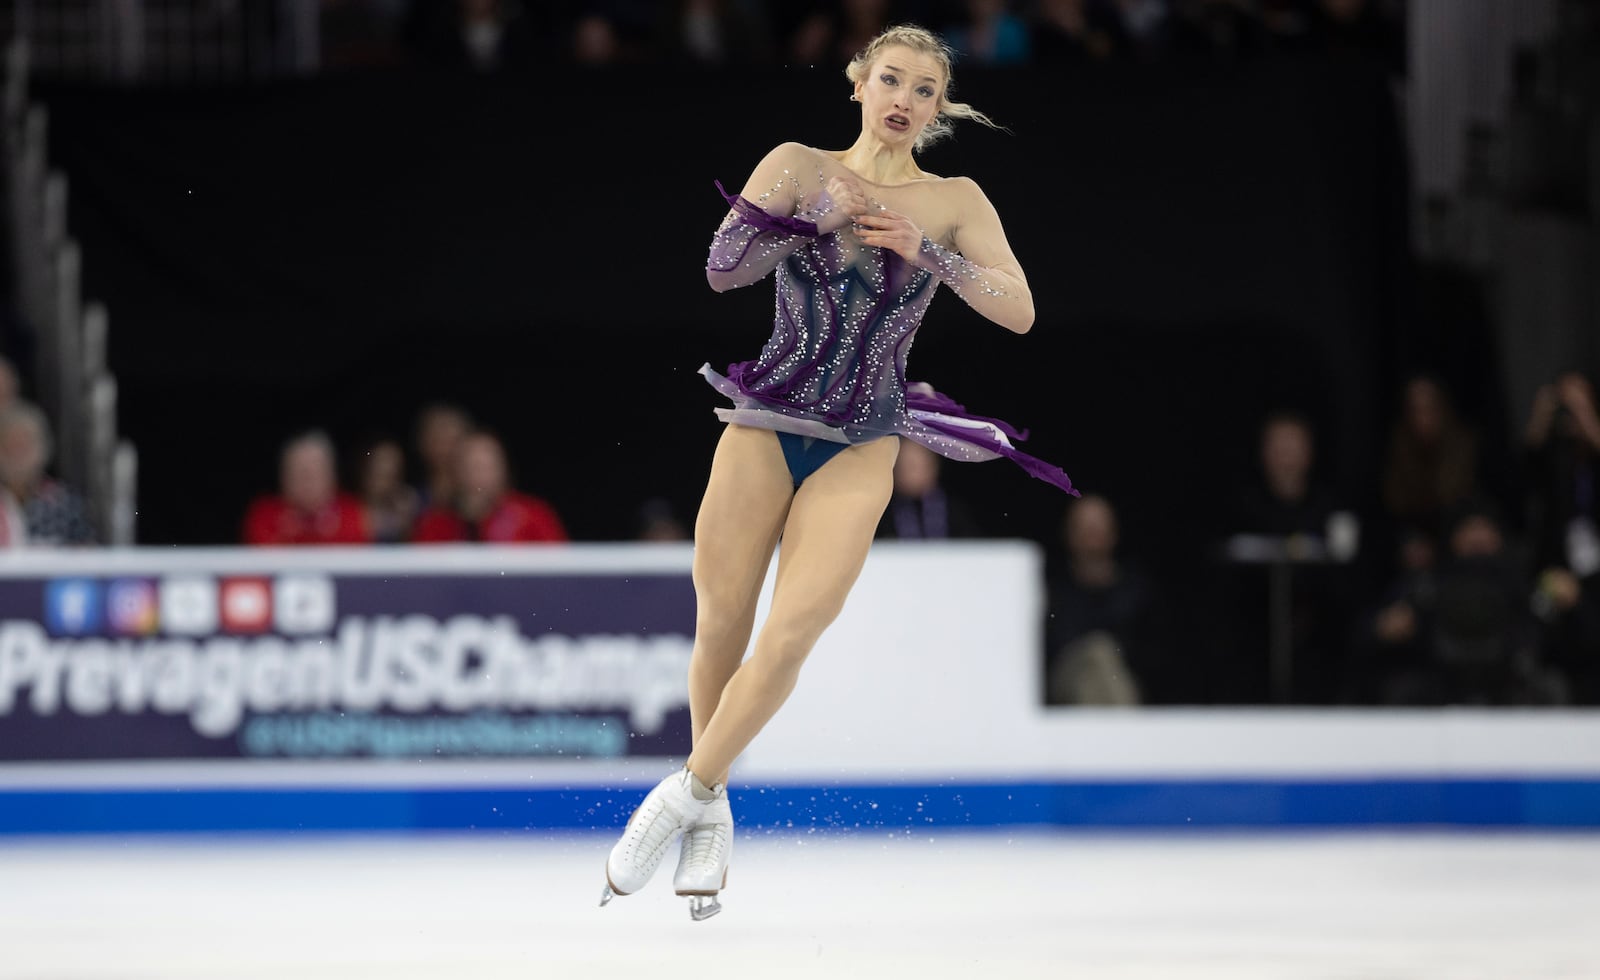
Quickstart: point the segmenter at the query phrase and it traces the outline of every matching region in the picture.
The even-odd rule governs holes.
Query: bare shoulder
[[[964,205],[978,203],[988,206],[989,200],[979,184],[972,178],[965,176],[954,176],[943,179],[944,185],[949,188],[949,193]]]

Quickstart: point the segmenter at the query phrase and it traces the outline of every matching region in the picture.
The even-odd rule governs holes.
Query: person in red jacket
[[[479,432],[466,437],[459,446],[455,457],[455,499],[434,504],[419,517],[413,539],[418,542],[448,542],[477,541],[503,543],[542,542],[565,542],[569,538],[555,510],[543,500],[511,489],[505,455],[500,441],[491,434]]]
[[[251,504],[244,521],[243,540],[247,545],[365,544],[373,540],[359,499],[340,491],[337,484],[335,450],[326,434],[314,431],[298,436],[287,443],[282,452],[280,466],[280,494],[261,496]]]

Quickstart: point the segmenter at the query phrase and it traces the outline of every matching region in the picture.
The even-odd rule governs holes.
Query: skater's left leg
[[[707,785],[724,780],[731,764],[790,695],[802,665],[821,633],[837,616],[866,559],[875,531],[892,491],[892,469],[898,450],[898,439],[884,438],[844,450],[809,477],[796,493],[784,526],[772,607],[751,654],[728,681],[715,710],[691,753],[687,768]]]

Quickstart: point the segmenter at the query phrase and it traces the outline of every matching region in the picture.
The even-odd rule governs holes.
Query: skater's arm
[[[883,218],[865,217],[858,221],[885,232],[881,241],[875,236],[863,236],[863,242],[891,247],[910,262],[934,274],[980,314],[1015,333],[1027,333],[1034,321],[1034,306],[1027,280],[1008,242],[996,210],[975,182],[962,178],[954,182],[957,188],[957,217],[952,233],[956,249],[948,249],[923,236],[904,216],[892,211],[881,212]]]
[[[783,259],[817,237],[834,232],[848,222],[850,215],[836,205],[826,189],[804,211],[799,210],[804,197],[800,178],[806,164],[804,147],[788,142],[774,149],[761,161],[738,196],[729,195],[718,186],[731,207],[713,239],[707,261],[707,279],[712,288],[719,292],[756,282],[773,270]]]

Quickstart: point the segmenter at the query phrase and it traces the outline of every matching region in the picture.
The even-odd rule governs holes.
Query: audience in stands
[[[1600,572],[1600,415],[1596,409],[1594,390],[1588,379],[1578,372],[1566,372],[1553,383],[1540,388],[1534,400],[1525,437],[1525,471],[1528,483],[1528,520],[1535,560],[1539,567],[1564,567],[1582,579]]]
[[[82,501],[74,491],[45,475],[52,453],[52,432],[44,413],[33,404],[13,399],[8,407],[0,408],[0,548],[24,548],[86,545],[97,544],[97,536]]]
[[[1010,10],[1006,0],[965,0],[964,18],[946,30],[946,38],[953,47],[973,62],[986,65],[1011,66],[1027,64],[1030,60],[1030,37],[1028,28],[1024,21]]]
[[[679,542],[693,539],[689,527],[678,515],[672,504],[665,499],[657,497],[646,501],[639,509],[635,539],[642,542]]]
[[[1473,433],[1457,417],[1447,394],[1436,380],[1420,375],[1406,382],[1400,416],[1391,432],[1383,474],[1383,494],[1386,513],[1398,525],[1417,528],[1436,537],[1442,532],[1442,522],[1447,511],[1465,501],[1478,485],[1477,441]]]
[[[1480,498],[1456,508],[1446,524],[1447,551],[1434,576],[1427,605],[1414,605],[1402,598],[1389,612],[1389,621],[1380,624],[1382,641],[1409,654],[1380,672],[1380,701],[1390,704],[1552,704],[1567,699],[1560,677],[1541,664],[1528,589],[1507,546],[1505,532],[1495,508]]]
[[[20,384],[16,370],[6,358],[0,356],[0,411],[4,411],[17,402],[20,392]]]
[[[1284,696],[1298,702],[1321,701],[1331,697],[1330,679],[1338,674],[1344,643],[1339,624],[1346,621],[1350,573],[1340,562],[1350,556],[1354,519],[1338,507],[1332,493],[1315,476],[1315,444],[1310,421],[1294,412],[1271,412],[1259,432],[1259,477],[1239,494],[1229,529],[1234,535],[1226,552],[1237,562],[1231,584],[1236,591],[1235,616],[1241,631],[1227,677],[1217,678],[1225,699],[1246,703]],[[1287,643],[1291,656],[1288,692],[1268,689],[1273,637],[1270,631],[1274,587],[1288,589]],[[1271,567],[1287,561],[1288,574],[1274,586]]]
[[[564,542],[569,538],[555,510],[546,501],[513,490],[502,444],[493,434],[477,431],[462,439],[454,455],[453,493],[447,500],[435,500],[417,521],[414,539],[419,542],[493,542],[497,543]]]
[[[454,495],[454,461],[461,442],[473,428],[472,419],[462,408],[445,403],[435,403],[424,408],[419,415],[416,427],[416,450],[421,463],[423,480],[420,489],[420,502],[423,507],[452,499]]]
[[[405,455],[399,443],[392,438],[379,438],[370,442],[357,458],[355,486],[362,502],[368,527],[375,543],[389,544],[409,541],[420,510],[420,493],[405,481]]]
[[[361,501],[338,487],[335,449],[327,434],[314,430],[291,439],[281,451],[279,493],[258,498],[247,510],[242,533],[243,542],[250,545],[306,545],[363,544],[373,541]]]
[[[935,540],[978,536],[980,532],[965,503],[945,490],[940,484],[941,457],[918,443],[902,440],[893,473],[893,494],[876,531],[877,538],[895,538],[905,540]]]
[[[673,62],[705,64],[843,64],[868,40],[890,23],[913,21],[942,32],[965,62],[1003,67],[1084,61],[1237,60],[1273,54],[1355,57],[1403,70],[1402,17],[1398,0],[902,0],[828,0],[812,3],[775,3],[756,0],[585,0],[568,4],[514,0],[323,0],[321,7],[322,64],[336,70],[401,61],[479,71],[566,62],[595,66]]]
[[[1136,672],[1142,638],[1151,609],[1150,593],[1141,576],[1118,557],[1118,526],[1114,510],[1106,498],[1089,494],[1069,504],[1063,526],[1067,557],[1065,574],[1049,585],[1046,630],[1045,696],[1048,704],[1132,705],[1141,702],[1140,685]]]

